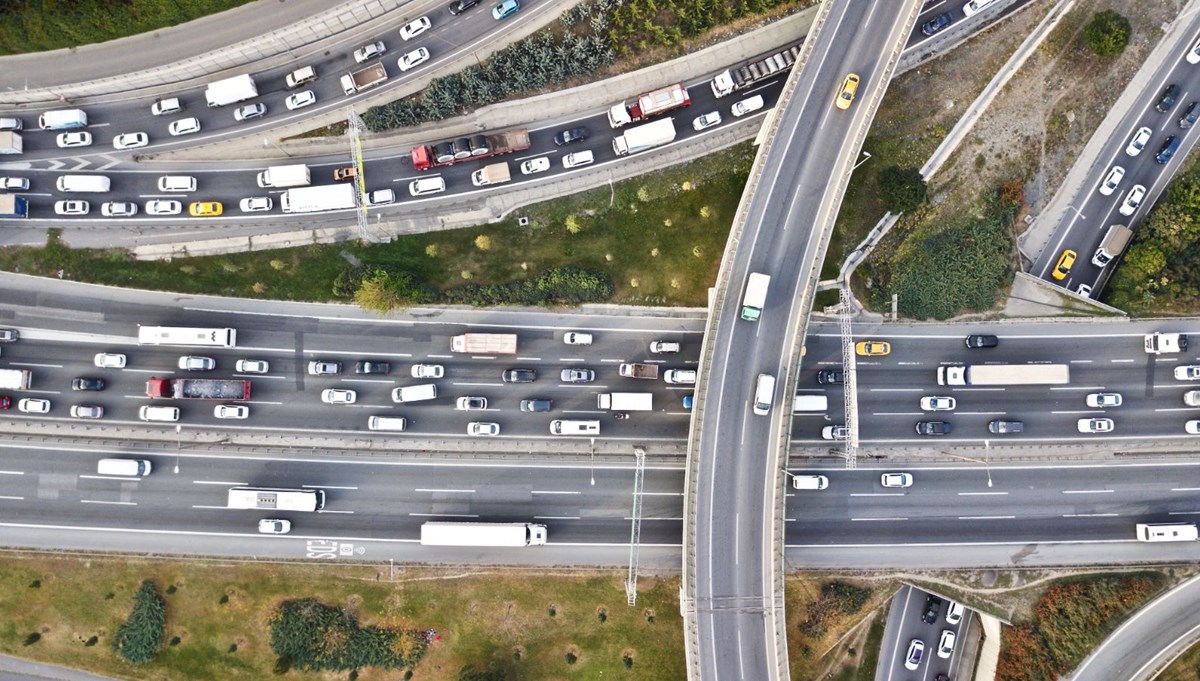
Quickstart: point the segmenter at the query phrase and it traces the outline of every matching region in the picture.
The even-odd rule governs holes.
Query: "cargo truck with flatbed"
[[[411,150],[411,160],[415,170],[427,170],[434,167],[445,166],[472,159],[481,159],[528,149],[531,145],[528,129],[521,128],[490,134],[476,134],[416,147]]]
[[[211,83],[207,87],[205,91],[207,106],[212,107],[223,106],[247,100],[258,96],[258,90],[252,77],[248,74],[243,74]]]
[[[151,398],[194,399],[249,400],[251,391],[251,381],[242,379],[159,378],[150,378],[146,384],[146,395]]]
[[[281,194],[280,203],[282,211],[286,213],[304,213],[328,211],[354,208],[356,204],[355,196],[356,190],[353,184],[339,184],[292,188],[288,189]]]
[[[386,81],[388,77],[385,66],[382,62],[378,62],[357,71],[350,72],[340,77],[340,83],[345,95],[350,96],[375,86]]]
[[[597,409],[620,411],[653,411],[652,403],[653,395],[649,393],[600,393],[597,397]]]
[[[1061,385],[1069,383],[1069,366],[1064,364],[1016,364],[1004,365],[982,364],[978,365],[957,365],[941,366],[937,368],[937,385]]]
[[[668,143],[674,140],[676,135],[673,119],[665,118],[629,129],[613,139],[612,145],[615,153],[620,156],[639,153]]]
[[[510,170],[507,162],[501,162],[488,165],[481,169],[474,171],[471,177],[473,185],[478,186],[486,186],[500,184],[509,182],[511,178]]]
[[[659,367],[657,364],[635,363],[621,363],[619,366],[619,375],[623,377],[642,379],[657,379],[659,374]]]
[[[301,164],[271,166],[257,174],[256,181],[260,188],[285,188],[311,185],[311,172],[307,165]]]
[[[500,354],[515,354],[517,350],[517,334],[489,333],[468,333],[454,336],[452,340],[451,348],[452,352],[467,353]]]
[[[1144,349],[1147,354],[1173,354],[1187,351],[1189,344],[1187,335],[1178,333],[1163,333],[1157,332],[1144,335]]]
[[[0,389],[9,390],[28,390],[31,384],[31,373],[29,370],[7,369],[0,369]]]
[[[421,544],[427,546],[443,546],[497,548],[536,546],[546,545],[547,539],[546,525],[529,523],[444,522],[439,521],[431,521],[423,524],[421,528]]]
[[[787,71],[794,65],[800,54],[801,44],[796,44],[762,59],[756,60],[718,74],[711,83],[711,88],[715,96],[719,98],[740,90],[748,88],[759,81]]]
[[[0,218],[28,218],[28,200],[23,196],[12,194],[0,194]]]
[[[630,103],[622,102],[611,107],[608,116],[611,128],[618,128],[631,123],[641,121],[677,109],[689,106],[691,102],[688,92],[682,83],[676,83],[640,95]]]

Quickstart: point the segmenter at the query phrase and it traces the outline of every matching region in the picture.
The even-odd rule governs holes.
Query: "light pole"
[[[990,488],[994,485],[990,475],[990,466],[987,457],[990,452],[990,449],[985,449],[985,460],[960,455],[952,454],[948,452],[943,452],[944,455],[950,457],[984,465],[987,477],[987,486]],[[989,446],[988,440],[985,440],[985,448]]]
[[[267,138],[263,138],[263,143],[264,149],[267,149],[269,145],[273,145],[278,151],[282,153],[289,158],[293,156],[284,149],[277,143],[272,141]]]
[[[866,151],[862,151],[862,155],[865,157],[853,166],[852,171],[856,169],[872,157],[870,153]]]
[[[594,470],[594,452],[595,438],[591,438],[590,453],[590,483],[593,487],[595,485]]]
[[[175,428],[177,436],[177,455],[173,473],[178,474],[180,467],[181,445],[181,433],[182,425],[178,423]]]
[[[985,439],[985,458],[984,463],[987,474],[987,485],[990,489],[993,485],[993,483],[990,474],[990,467],[989,463],[990,453],[990,444],[989,440]]]

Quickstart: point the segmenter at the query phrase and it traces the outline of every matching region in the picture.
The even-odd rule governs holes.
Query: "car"
[[[834,385],[844,383],[845,375],[844,371],[839,369],[824,369],[817,372],[816,376],[816,380],[819,384],[826,385]]]
[[[1176,380],[1200,380],[1200,365],[1187,365],[1175,367],[1173,374]]]
[[[415,37],[430,29],[432,25],[430,19],[426,16],[422,16],[401,27],[399,33],[402,39],[406,41]]]
[[[585,127],[577,127],[558,132],[554,137],[554,143],[558,146],[562,146],[579,142],[586,140],[590,135],[590,131]]]
[[[125,150],[143,147],[148,145],[149,139],[147,134],[143,132],[136,132],[132,133],[124,133],[116,136],[113,141],[113,147],[117,150]]]
[[[927,595],[925,608],[922,614],[922,621],[926,624],[934,624],[937,620],[938,615],[942,603],[942,599],[933,595]]]
[[[1152,131],[1150,127],[1140,127],[1134,134],[1126,148],[1125,152],[1128,156],[1135,157],[1139,155],[1144,149],[1151,137]]]
[[[842,441],[849,439],[849,428],[844,425],[831,425],[822,427],[821,436],[823,440]]]
[[[1120,407],[1123,401],[1122,395],[1118,393],[1092,393],[1087,396],[1085,400],[1088,407],[1097,408]]]
[[[289,520],[283,519],[261,519],[258,524],[258,532],[264,534],[286,534],[290,532],[291,524]]]
[[[223,204],[219,202],[213,202],[192,202],[189,206],[189,214],[196,217],[219,216],[223,213]]]
[[[391,363],[386,361],[380,361],[360,360],[355,363],[355,374],[378,374],[385,375],[390,373],[391,367]]]
[[[429,60],[430,56],[429,50],[423,46],[404,55],[398,60],[398,67],[403,72],[411,69]]]
[[[332,177],[335,182],[339,182],[343,181],[352,180],[357,176],[357,168],[353,166],[347,166],[333,169]]]
[[[548,412],[552,410],[552,401],[547,399],[527,399],[520,402],[520,410],[523,412]]]
[[[593,335],[589,333],[575,332],[566,332],[563,337],[563,341],[565,345],[582,346],[591,345],[593,342]]]
[[[1111,195],[1115,190],[1123,178],[1126,170],[1120,166],[1114,166],[1101,184],[1098,189],[1101,195]]]
[[[473,397],[467,396],[456,399],[456,409],[465,411],[478,410],[483,410],[487,408],[487,399],[483,397]]]
[[[293,94],[287,97],[285,101],[285,105],[288,110],[295,110],[307,107],[316,103],[317,99],[315,93],[311,90],[305,90]]]
[[[308,365],[308,375],[336,375],[340,373],[341,369],[340,363],[332,361],[310,361]]]
[[[11,191],[27,191],[31,187],[28,178],[20,177],[0,177],[0,189]]]
[[[551,167],[551,163],[548,157],[539,157],[523,161],[520,165],[520,170],[523,175],[530,175],[546,171]]]
[[[339,389],[329,388],[322,391],[321,396],[322,402],[329,404],[352,404],[356,402],[356,391],[348,389]]]
[[[392,204],[396,201],[396,195],[393,189],[383,189],[373,191],[367,194],[366,199],[366,205],[369,207],[375,207]]]
[[[273,201],[271,197],[250,197],[241,199],[239,203],[240,210],[247,213],[254,212],[261,212],[270,211],[273,207]]]
[[[23,122],[21,119],[13,117],[0,117],[0,131],[19,131],[23,129]]]
[[[18,403],[18,410],[24,413],[32,413],[36,414],[47,413],[51,410],[51,403],[49,400],[40,398],[23,398]]]
[[[762,95],[755,95],[755,96],[744,99],[734,103],[731,107],[731,114],[735,117],[740,117],[761,109],[765,106],[765,101]]]
[[[1200,41],[1198,41],[1186,55],[1186,61],[1191,64],[1196,64],[1200,63]]]
[[[883,341],[868,340],[866,341],[859,341],[855,346],[855,351],[858,356],[885,356],[890,354],[890,343]]]
[[[1200,435],[1200,420],[1190,420],[1185,423],[1185,432],[1189,434]]]
[[[492,436],[499,435],[500,431],[500,427],[498,423],[490,422],[469,422],[467,426],[467,434],[473,436]]]
[[[989,422],[988,427],[989,432],[996,434],[1014,434],[1023,432],[1024,426],[1023,421],[1013,420],[1005,420],[1002,419]]]
[[[520,5],[518,0],[505,0],[494,7],[492,11],[492,15],[495,20],[502,20],[516,13],[520,10]]]
[[[97,405],[92,405],[82,404],[80,405],[71,405],[69,412],[71,417],[83,419],[98,419],[103,418],[104,412],[104,407]]]
[[[590,369],[563,369],[560,374],[560,381],[566,383],[588,383],[595,380],[595,372]]]
[[[956,398],[947,396],[927,396],[921,398],[920,403],[921,409],[927,411],[953,411],[956,407]]]
[[[159,116],[176,113],[183,110],[183,106],[176,96],[171,98],[158,100],[152,105],[151,110],[152,115]]]
[[[20,338],[19,332],[17,329],[7,328],[0,328],[0,342],[17,342]]]
[[[952,15],[948,12],[936,16],[922,25],[922,33],[926,36],[932,36],[950,25],[952,21]]]
[[[182,213],[182,202],[174,200],[155,199],[146,202],[145,207],[147,215],[159,216],[168,215],[176,215]]]
[[[457,15],[479,4],[480,0],[454,0],[449,4],[448,9],[451,15]]]
[[[87,215],[90,211],[90,205],[88,201],[76,200],[64,200],[55,202],[55,213],[59,215]]]
[[[956,640],[956,635],[954,631],[948,629],[942,631],[937,651],[937,656],[944,659],[948,658],[952,655]]]
[[[570,153],[565,155],[562,160],[563,168],[568,169],[589,165],[594,162],[594,156],[592,150],[585,150],[580,152]]]
[[[1197,101],[1193,101],[1188,104],[1177,123],[1181,129],[1188,129],[1196,122],[1197,118],[1200,114],[1198,110],[1199,106]]]
[[[954,601],[949,601],[946,613],[946,621],[948,624],[955,625],[959,624],[964,614],[964,607],[961,603]]]
[[[173,136],[178,136],[197,133],[201,130],[201,125],[199,119],[194,117],[179,119],[172,122],[169,126],[169,133]]]
[[[695,118],[693,122],[693,127],[696,131],[700,131],[721,124],[721,114],[717,111],[713,111],[701,115]]]
[[[214,409],[214,417],[220,419],[246,419],[249,415],[249,407],[244,405],[217,405]]]
[[[1120,214],[1126,216],[1132,216],[1139,206],[1146,193],[1146,188],[1142,185],[1135,185],[1127,195],[1119,210]]]
[[[693,393],[682,397],[681,402],[683,408],[690,411],[693,407],[694,397]]]
[[[412,366],[411,371],[412,378],[433,379],[441,379],[444,375],[444,369],[443,365],[431,364],[417,364]]]
[[[1077,420],[1077,430],[1081,433],[1107,433],[1114,431],[1114,423],[1112,419],[1106,418],[1086,418]]]
[[[502,372],[502,381],[506,383],[530,383],[536,381],[537,375],[536,370],[527,368],[512,368]]]
[[[969,349],[993,348],[998,346],[999,340],[997,336],[991,335],[978,334],[976,335],[970,335],[965,338],[965,346]]]
[[[915,638],[910,641],[904,664],[906,669],[911,670],[917,670],[922,662],[925,646],[924,642],[919,639]]]
[[[236,373],[251,374],[266,374],[269,370],[269,362],[262,360],[253,360],[241,359],[236,361],[235,366]]]
[[[680,342],[671,341],[658,340],[649,342],[649,351],[653,354],[674,354],[680,352],[681,346]]]
[[[917,435],[938,436],[948,435],[952,430],[952,427],[950,423],[942,421],[918,421],[915,426],[915,431]]]
[[[677,385],[692,385],[696,383],[697,378],[697,374],[696,370],[690,369],[670,369],[665,372],[663,376],[665,383]]]
[[[74,132],[65,132],[58,135],[56,140],[58,148],[74,148],[90,146],[93,140],[91,133],[86,131],[78,131]]]
[[[241,106],[234,110],[234,120],[239,122],[261,117],[265,115],[267,111],[266,105],[262,103],[254,103]]]
[[[842,86],[836,100],[836,105],[838,109],[845,110],[849,109],[854,99],[855,95],[860,83],[860,79],[858,75],[850,72],[845,78]]]
[[[181,356],[178,361],[177,365],[180,370],[193,371],[207,371],[216,369],[216,363],[213,358],[200,356],[189,356]]]
[[[7,410],[11,408],[12,404],[12,397],[4,395],[6,396],[0,396],[0,410]]]
[[[383,56],[386,52],[386,46],[381,40],[377,42],[365,45],[354,51],[353,56],[356,63],[360,64],[373,59]]]
[[[895,473],[884,473],[881,477],[881,485],[886,488],[905,488],[910,487],[913,483],[913,478],[911,474],[904,472],[897,472]]]
[[[1057,280],[1062,280],[1066,278],[1077,257],[1077,252],[1066,248],[1060,256],[1052,273],[1052,277]]]
[[[1167,85],[1154,108],[1160,113],[1166,113],[1172,108],[1178,98],[1180,89],[1176,83]]]
[[[127,363],[126,355],[119,353],[97,353],[94,357],[94,366],[101,368],[125,368]]]
[[[105,380],[98,378],[93,378],[79,377],[72,380],[71,389],[74,391],[103,391],[106,386]]]
[[[1077,294],[1084,297],[1090,297],[1092,290],[1092,286],[1087,284],[1080,284],[1076,290]]]
[[[136,215],[138,211],[137,204],[130,202],[106,202],[101,205],[101,215],[107,217],[130,217]]]

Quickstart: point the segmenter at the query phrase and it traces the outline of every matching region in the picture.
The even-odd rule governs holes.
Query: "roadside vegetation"
[[[83,46],[170,27],[246,4],[252,0],[188,0],[184,2],[164,2],[160,0],[5,0],[0,11],[0,54],[9,55]]]
[[[831,679],[835,681],[873,681],[886,611],[886,605],[897,583],[890,581],[863,584],[844,578],[833,579],[826,575],[800,573],[787,578],[785,589],[789,664],[794,679]]]

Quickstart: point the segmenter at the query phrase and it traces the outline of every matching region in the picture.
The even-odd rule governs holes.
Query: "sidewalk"
[[[6,680],[17,681],[110,681],[113,677],[100,676],[57,665],[32,661],[6,655],[0,655],[0,677]]]

